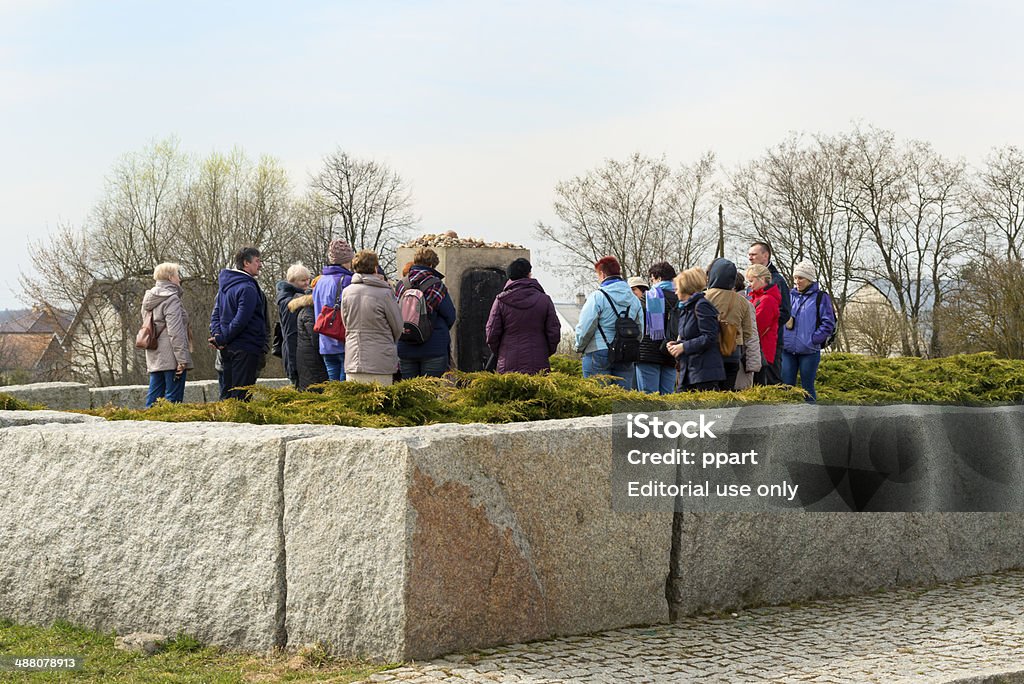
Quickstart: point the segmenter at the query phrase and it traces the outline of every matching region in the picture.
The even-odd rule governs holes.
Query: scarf
[[[652,341],[660,341],[665,339],[665,314],[666,310],[664,293],[661,288],[655,287],[648,290],[646,294],[646,328],[648,335]]]

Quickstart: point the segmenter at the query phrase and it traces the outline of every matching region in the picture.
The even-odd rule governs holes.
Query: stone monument
[[[464,371],[482,370],[489,354],[485,341],[485,326],[493,301],[507,281],[507,267],[516,258],[530,258],[529,249],[510,243],[487,243],[479,239],[461,238],[453,231],[442,234],[428,234],[410,241],[396,250],[398,270],[412,260],[417,247],[429,247],[437,253],[439,260],[437,270],[445,276],[444,281],[451,295],[457,314],[456,323],[451,332],[454,358],[457,369]]]

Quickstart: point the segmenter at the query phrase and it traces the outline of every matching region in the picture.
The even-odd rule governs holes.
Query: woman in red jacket
[[[761,344],[761,351],[766,363],[761,371],[755,372],[754,383],[758,385],[767,385],[764,367],[772,364],[777,353],[779,320],[782,297],[776,285],[772,283],[772,274],[765,265],[755,264],[748,268],[745,275],[752,286],[748,296],[754,306],[759,339]]]

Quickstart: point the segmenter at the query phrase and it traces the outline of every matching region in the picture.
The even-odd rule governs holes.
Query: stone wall
[[[343,655],[393,661],[428,658],[445,652],[664,621],[672,615],[856,593],[906,584],[917,584],[1024,566],[1024,516],[1016,513],[616,513],[608,490],[613,448],[611,416],[528,424],[453,426],[375,430],[325,426],[274,426],[113,422],[49,412],[0,412],[0,454],[6,475],[0,486],[0,617],[38,624],[61,618],[102,630],[189,632],[210,643],[256,650],[321,641]],[[849,413],[854,430],[878,419],[927,437],[928,458],[938,465],[954,439],[982,449],[1021,453],[1024,407],[967,410],[932,407],[890,407]],[[779,406],[764,433],[770,449],[804,450],[820,419],[815,409]],[[740,409],[721,409],[723,424],[742,417]],[[934,428],[945,421],[957,426],[956,436]]]
[[[111,405],[122,408],[143,409],[148,391],[148,385],[113,386],[93,388],[81,383],[69,382],[52,382],[13,386],[0,386],[0,394],[6,394],[23,401],[60,411],[84,410]],[[184,403],[204,403],[219,401],[219,384],[217,380],[186,381]],[[286,378],[259,378],[256,385],[273,388],[287,387],[291,382]]]

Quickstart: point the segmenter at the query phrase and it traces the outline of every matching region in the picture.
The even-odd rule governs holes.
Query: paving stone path
[[[942,682],[983,683],[1024,682],[1024,572],[1013,572],[953,582],[926,589],[904,589],[874,595],[782,607],[761,608],[713,617],[695,617],[670,625],[616,630],[595,635],[515,645],[412,664],[371,676],[372,682],[608,682],[885,682]]]

